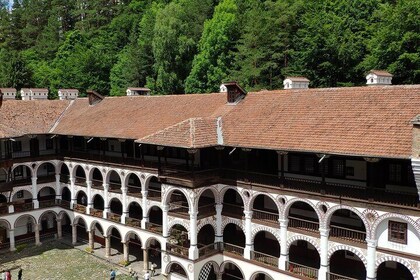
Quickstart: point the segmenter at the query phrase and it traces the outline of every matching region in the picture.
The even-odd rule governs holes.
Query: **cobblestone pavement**
[[[90,279],[94,280],[109,279],[110,268],[117,270],[117,280],[133,279],[125,274],[125,270],[114,264],[107,262],[82,251],[68,246],[59,242],[53,241],[39,246],[30,245],[19,252],[9,252],[0,254],[0,271],[5,270],[11,270],[12,275],[12,279],[17,279],[17,272],[20,267],[23,269],[23,279],[55,280],[64,279],[62,280],[73,279]]]

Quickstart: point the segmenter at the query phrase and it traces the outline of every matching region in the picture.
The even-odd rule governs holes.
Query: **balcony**
[[[278,226],[279,224],[278,218],[279,220],[279,214],[261,210],[253,209],[252,221],[256,223],[265,224],[267,224],[273,226]]]
[[[362,243],[366,243],[366,232],[358,230],[341,227],[333,225],[331,225],[330,228],[330,237],[335,238],[343,239],[354,242]]]
[[[244,215],[244,211],[243,206],[235,205],[233,204],[223,203],[222,214],[224,216],[232,217],[234,218],[243,219]]]
[[[244,254],[244,248],[237,245],[232,244],[224,242],[222,247],[224,252],[227,252],[232,254],[237,255],[242,257]]]
[[[288,261],[286,264],[286,267],[287,271],[291,272],[294,274],[308,278],[313,279],[318,279],[318,269],[310,267],[300,264],[293,262]]]
[[[331,273],[332,272],[327,272],[327,280],[358,280],[355,278],[353,278],[337,274]]]
[[[209,257],[222,251],[222,242],[215,242],[217,243],[213,243],[206,245],[198,245],[199,257],[200,258]]]
[[[81,204],[75,204],[73,210],[79,213],[85,214],[86,212],[86,206],[85,206]]]
[[[55,206],[59,204],[57,200],[53,199],[48,199],[50,200],[40,200],[39,203],[39,208],[46,208]]]
[[[167,243],[166,244],[166,251],[171,254],[173,254],[182,258],[184,258],[188,259],[189,253],[189,248],[176,244],[174,244],[169,242]]]
[[[91,208],[90,211],[90,215],[95,217],[102,218],[103,216],[103,210]]]
[[[32,202],[24,203],[26,202],[15,202],[13,203],[14,207],[14,211],[15,213],[29,211],[34,209],[34,206]]]
[[[319,231],[319,223],[310,220],[294,217],[289,216],[288,218],[289,220],[288,227],[292,229],[307,231],[318,233]]]
[[[108,217],[107,218],[112,221],[115,222],[120,223],[121,221],[121,215],[114,213],[108,213]]]
[[[146,224],[146,229],[152,232],[159,233],[157,234],[162,234],[162,226],[163,225],[154,223],[148,222]]]
[[[127,217],[126,220],[126,224],[132,227],[141,228],[141,220],[133,218]]]
[[[251,259],[264,264],[278,268],[278,257],[276,257],[263,253],[255,251],[251,251]]]

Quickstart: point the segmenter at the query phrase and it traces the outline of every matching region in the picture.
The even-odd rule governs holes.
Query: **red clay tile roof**
[[[289,76],[291,77],[286,77],[285,80],[288,79],[292,80],[290,81],[303,82],[309,82],[310,80],[305,77],[299,76]]]
[[[372,70],[368,72],[374,74],[376,75],[381,76],[393,77],[394,76],[390,73],[384,70]]]
[[[0,138],[18,137],[27,134],[43,134],[48,133],[63,112],[69,105],[69,101],[49,100],[23,101],[21,100],[6,100],[0,109]]]
[[[150,135],[137,140],[135,142],[141,143],[158,145],[163,146],[172,146],[184,148],[202,148],[217,145],[217,136],[216,129],[217,131],[216,119],[212,118],[190,118],[186,120]]]

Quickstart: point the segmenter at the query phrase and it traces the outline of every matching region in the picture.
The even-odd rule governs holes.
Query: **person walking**
[[[18,272],[18,280],[22,280],[22,268],[20,268]]]
[[[144,280],[150,280],[150,276],[149,271],[146,271],[145,275],[144,273]]]
[[[110,280],[115,280],[116,276],[116,272],[112,269],[111,268],[110,276]]]

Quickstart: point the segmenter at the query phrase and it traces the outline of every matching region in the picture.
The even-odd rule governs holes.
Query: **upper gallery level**
[[[292,89],[281,91],[266,91],[247,93],[235,83],[227,83],[225,93],[187,95],[104,97],[92,91],[88,97],[74,100],[37,100],[29,102],[16,100],[3,100],[0,109],[0,145],[1,167],[5,168],[3,181],[10,181],[14,176],[6,171],[16,161],[33,161],[39,157],[68,157],[82,161],[97,161],[146,169],[152,169],[158,173],[160,181],[188,187],[198,187],[208,184],[221,183],[234,184],[252,188],[268,188],[285,192],[300,192],[304,195],[317,195],[332,199],[347,199],[357,203],[374,203],[387,205],[404,205],[409,208],[416,208],[419,200],[415,177],[420,175],[420,123],[416,120],[420,106],[420,86],[378,86],[322,89]]]

